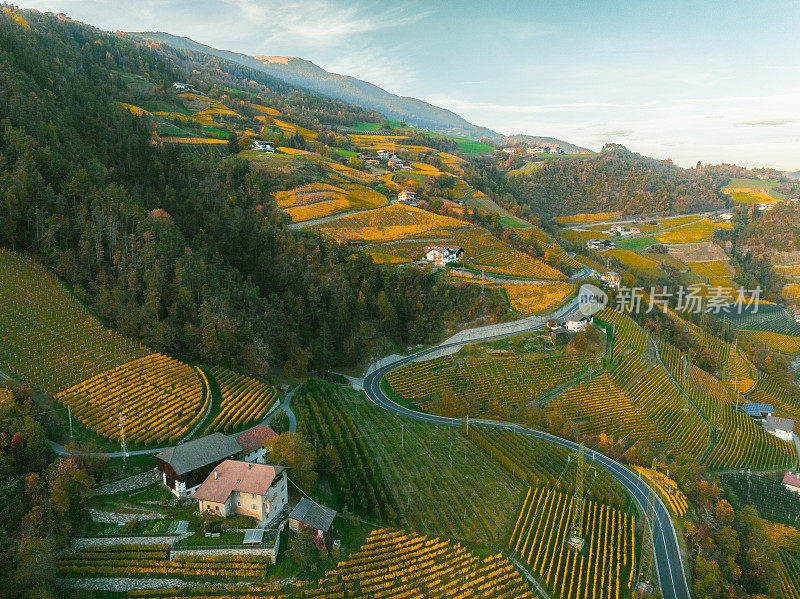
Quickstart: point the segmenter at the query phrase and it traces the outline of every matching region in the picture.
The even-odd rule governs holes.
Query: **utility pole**
[[[68,404],[67,408],[68,412],[69,429],[70,433],[70,438],[74,438],[73,432],[73,428],[71,414],[71,408]]]
[[[125,414],[121,412],[118,418],[119,422],[119,426],[121,433],[120,442],[121,440],[121,448],[123,456],[124,463],[126,466],[128,454],[127,446],[125,438],[125,425],[126,419]]]
[[[401,447],[404,448],[404,425],[401,425]]]
[[[571,529],[571,533],[568,542],[569,547],[579,552],[583,549],[585,542],[582,531],[584,508],[584,487],[583,482],[585,471],[584,444],[580,444],[577,456],[577,460],[575,491],[572,503],[573,507]]]

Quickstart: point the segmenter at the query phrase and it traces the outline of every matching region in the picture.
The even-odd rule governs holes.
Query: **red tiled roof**
[[[264,495],[278,476],[285,468],[281,466],[264,465],[260,464],[233,460],[225,460],[214,469],[200,486],[194,495],[195,499],[222,503],[235,491],[259,495]]]
[[[795,487],[800,488],[800,478],[794,475],[789,472],[786,472],[783,478],[783,484]]]
[[[235,436],[236,440],[242,448],[245,453],[249,453],[263,446],[267,440],[274,438],[278,436],[272,429],[264,425],[258,425]]]

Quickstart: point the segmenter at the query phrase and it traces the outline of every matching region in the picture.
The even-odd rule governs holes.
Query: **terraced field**
[[[81,381],[151,354],[149,350],[104,328],[47,269],[14,253],[0,249],[0,369],[17,375],[52,394],[57,393]]]
[[[119,439],[118,416],[123,412],[126,418],[126,438],[129,444],[146,445],[177,441],[198,423],[210,400],[207,381],[202,372],[183,363],[158,354],[151,354],[81,382],[55,395],[57,402],[71,407],[73,416],[87,428],[106,438]]]
[[[599,370],[601,364],[596,357],[574,354],[531,359],[513,357],[496,357],[483,360],[458,363],[450,356],[423,362],[413,362],[389,373],[386,378],[395,393],[433,413],[456,416],[477,415],[506,416],[550,389],[578,376],[588,374],[590,369]]]
[[[261,420],[277,398],[277,390],[273,387],[264,383],[217,366],[211,369],[211,375],[219,386],[222,395],[219,414],[205,426],[204,434],[210,434],[216,432],[227,432]]]
[[[568,599],[598,598],[615,599],[625,595],[634,583],[636,550],[634,518],[626,513],[590,500],[585,501],[582,523],[586,545],[580,553],[569,549],[566,542],[570,531],[572,511],[576,507],[572,496],[551,489],[531,488],[520,512],[508,545],[509,551],[519,556],[536,575],[553,597]]]
[[[503,599],[507,598],[532,599],[536,596],[523,576],[500,552],[481,559],[461,545],[448,540],[428,537],[402,531],[380,529],[372,532],[363,546],[315,583],[300,583],[302,597],[323,599],[342,597],[386,599],[392,598],[407,599],[422,597],[433,599],[457,597],[480,599]]]
[[[339,395],[340,401],[358,427],[399,510],[399,520],[408,528],[418,533],[481,542],[499,547],[506,539],[524,492],[522,484],[507,473],[453,427],[433,425],[386,412],[355,392],[343,390]]]

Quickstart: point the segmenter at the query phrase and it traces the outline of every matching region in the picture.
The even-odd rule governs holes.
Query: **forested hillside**
[[[73,292],[113,328],[160,351],[188,359],[221,364],[257,375],[272,365],[291,375],[355,361],[384,343],[427,342],[440,336],[445,320],[466,318],[485,311],[489,303],[474,286],[448,287],[435,292],[437,279],[425,271],[378,270],[369,258],[315,235],[285,228],[286,217],[275,209],[272,195],[285,181],[255,174],[249,162],[229,155],[227,143],[200,150],[154,143],[150,123],[129,113],[117,103],[135,104],[145,95],[167,102],[175,98],[171,83],[188,77],[170,58],[134,41],[54,16],[25,10],[23,23],[0,17],[0,246],[35,257],[54,270]],[[263,75],[228,71],[222,62],[208,64],[190,55],[185,62],[196,80],[210,90],[238,81],[263,104],[280,102],[296,115],[327,112],[343,120],[356,109],[314,96]]]
[[[545,161],[542,166],[522,176],[504,177],[505,170],[518,168],[521,159],[512,156],[506,163],[498,164],[496,157],[477,160],[469,182],[480,189],[488,190],[519,205],[520,214],[524,216],[531,214],[567,215],[584,212],[601,212],[622,211],[628,214],[679,214],[724,208],[726,201],[719,190],[730,177],[718,169],[684,169],[677,167],[670,161],[661,161],[634,153],[619,145],[609,143],[597,156],[575,159],[553,159]]]

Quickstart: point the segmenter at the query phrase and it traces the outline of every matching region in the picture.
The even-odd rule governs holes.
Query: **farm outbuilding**
[[[180,498],[192,495],[216,466],[225,460],[235,457],[242,449],[236,440],[221,433],[215,433],[210,435],[169,448],[156,455],[157,467],[162,472],[162,481],[174,495]]]
[[[329,548],[333,537],[331,527],[336,515],[336,511],[306,498],[302,498],[289,515],[289,528],[295,532],[307,534],[313,537],[318,547],[324,546]]]

